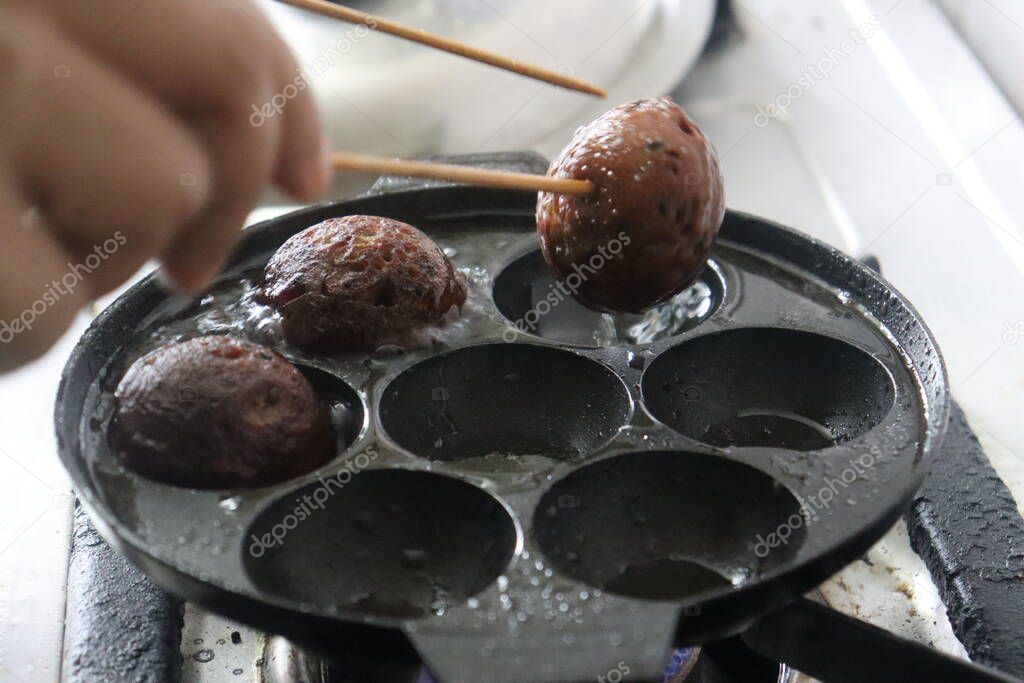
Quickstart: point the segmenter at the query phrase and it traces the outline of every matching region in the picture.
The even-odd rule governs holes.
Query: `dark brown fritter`
[[[615,108],[580,130],[547,171],[549,176],[590,180],[598,190],[586,198],[539,192],[536,216],[538,234],[545,259],[559,277],[574,289],[578,299],[592,308],[615,312],[637,312],[670,298],[694,282],[703,269],[724,217],[724,194],[722,178],[715,150],[700,130],[676,103],[668,98],[637,100]]]
[[[327,407],[320,402],[307,378],[282,356],[263,346],[222,336],[208,336],[160,347],[135,361],[121,380],[115,392],[116,406],[112,438],[128,469],[164,483],[207,489],[258,487],[280,482],[310,471],[334,457],[335,439]]]
[[[282,313],[284,334],[290,343],[310,352],[370,351],[386,343],[401,343],[412,329],[439,321],[454,306],[461,307],[466,300],[466,285],[441,248],[422,232],[402,222],[375,216],[349,216],[325,221],[296,234],[281,246],[266,267],[261,298]]]

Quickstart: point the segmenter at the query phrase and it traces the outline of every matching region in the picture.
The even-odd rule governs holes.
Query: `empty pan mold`
[[[536,537],[546,557],[562,571],[586,583],[625,596],[650,599],[681,599],[724,586],[738,585],[793,556],[802,544],[804,527],[796,497],[769,476],[749,466],[704,454],[689,452],[641,452],[616,456],[579,469],[553,485],[540,501],[532,518]],[[786,543],[761,556],[758,542],[783,527],[793,527]]]
[[[673,429],[689,437],[714,446],[763,446],[805,451],[825,448],[863,435],[882,421],[894,403],[894,385],[890,374],[877,360],[849,343],[818,334],[773,328],[748,328],[720,332],[692,339],[666,351],[651,364],[643,378],[644,400],[653,415]]]
[[[380,420],[385,432],[402,447],[419,456],[435,460],[455,460],[491,455],[540,455],[558,459],[577,459],[609,441],[630,415],[630,398],[621,380],[607,367],[573,352],[543,346],[520,344],[490,344],[459,349],[430,358],[402,372],[387,386],[380,404]]]
[[[515,525],[504,507],[488,493],[459,480],[428,473],[395,469],[358,471],[342,470],[279,500],[260,515],[251,529],[243,565],[253,582],[266,592],[302,602],[338,607],[352,612],[397,617],[419,617],[443,612],[454,602],[461,602],[492,583],[510,560],[518,543]]]

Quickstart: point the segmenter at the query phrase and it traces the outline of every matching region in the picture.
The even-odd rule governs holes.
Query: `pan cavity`
[[[715,447],[771,447],[802,451],[822,449],[861,436],[880,423],[894,404],[894,384],[890,374],[874,357],[840,340],[812,333],[772,328],[746,328],[711,334],[691,340],[664,352],[650,365],[643,378],[642,389],[646,405],[655,417],[682,434]]]
[[[793,558],[806,536],[798,500],[769,476],[749,466],[707,454],[663,451],[626,454],[607,459],[577,470],[555,484],[540,500],[533,517],[536,538],[543,553],[557,569],[583,582],[623,596],[656,600],[683,599],[719,588],[738,585]]]
[[[435,474],[397,469],[364,471],[354,467],[330,475],[275,502],[259,516],[248,532],[243,562],[247,575],[261,591],[295,601],[379,616],[409,618],[439,615],[487,587],[504,571],[518,544],[515,524],[503,506],[487,493],[462,481]]]
[[[562,460],[576,459],[605,445],[629,418],[631,407],[629,395],[621,380],[607,367],[569,351],[528,344],[490,344],[463,348],[430,358],[402,372],[387,386],[380,403],[381,426],[399,446],[419,456],[434,460],[449,461],[485,458],[492,460],[538,456]]]
[[[571,276],[563,282],[558,282],[547,266],[540,251],[532,251],[512,262],[496,278],[493,293],[494,302],[501,313],[511,322],[513,327],[506,332],[506,342],[516,337],[516,331],[574,345],[596,347],[646,344],[680,334],[694,328],[713,314],[723,300],[724,282],[717,265],[711,262],[693,285],[671,299],[641,314],[609,314],[593,310],[576,301],[572,295],[573,287],[580,286]]]

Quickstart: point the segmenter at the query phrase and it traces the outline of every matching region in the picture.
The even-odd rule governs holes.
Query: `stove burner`
[[[267,635],[263,654],[260,680],[265,683],[437,683],[420,665],[409,667],[388,662],[378,662],[375,667],[364,661],[336,662],[301,649],[282,637]]]

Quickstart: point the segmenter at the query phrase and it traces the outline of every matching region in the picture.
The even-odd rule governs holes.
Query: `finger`
[[[310,201],[320,196],[330,181],[332,169],[319,115],[307,81],[303,76],[297,75],[270,98],[271,111],[281,111],[281,134],[274,174],[274,180],[281,189],[296,198],[305,201]],[[250,122],[259,118],[251,115]]]
[[[209,192],[210,173],[204,151],[190,131],[144,94],[133,89],[123,78],[55,34],[34,35],[32,41],[66,69],[61,77],[45,74],[42,86],[6,121],[0,140],[11,150],[16,171],[31,202],[38,206],[59,238],[72,250],[80,252],[112,238],[116,230],[128,238],[118,258],[118,272],[129,276],[145,260],[163,250],[190,219],[199,213]],[[118,284],[117,279],[104,277],[96,294]]]
[[[131,279],[156,256],[148,250],[140,248],[132,237],[132,232],[119,229],[113,230],[105,237],[91,242],[57,237],[59,232],[50,227],[60,245],[69,256],[73,264],[88,264],[89,277],[83,284],[85,294],[92,300],[118,288]],[[45,221],[45,216],[41,215],[41,219]]]
[[[6,371],[39,357],[60,338],[88,299],[83,281],[88,278],[87,266],[76,269],[59,243],[48,234],[44,226],[25,218],[29,207],[28,200],[18,194],[11,172],[2,172],[0,176],[0,270],[5,281],[0,290],[0,371]]]
[[[79,42],[127,74],[141,86],[152,90],[179,111],[188,113],[196,109],[204,109],[211,103],[235,105],[230,94],[247,89],[251,82],[264,80],[266,62],[254,43],[257,31],[273,35],[263,16],[244,0],[220,1],[182,0],[172,3],[162,2],[126,3],[121,0],[92,0],[87,6],[76,0],[49,0],[63,28]]]
[[[258,128],[271,118],[283,121],[283,132],[273,178],[285,191],[306,200],[319,194],[329,181],[329,166],[322,139],[322,131],[308,83],[301,76],[292,54],[264,15],[247,0],[214,3],[207,0],[180,0],[174,3],[145,3],[129,9],[119,0],[92,0],[85,12],[79,0],[49,0],[60,6],[63,23],[80,39],[129,76],[188,117],[202,117],[214,112],[241,119]],[[187,49],[183,49],[181,35],[189,36]]]
[[[270,180],[277,152],[279,126],[276,120],[256,129],[233,117],[222,115],[210,115],[195,123],[195,129],[205,144],[212,163],[214,185],[208,206],[171,244],[162,257],[165,273],[171,282],[185,292],[196,293],[202,290],[221,269],[231,249],[241,235],[241,229],[247,216]]]

